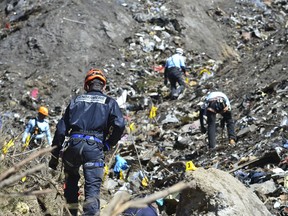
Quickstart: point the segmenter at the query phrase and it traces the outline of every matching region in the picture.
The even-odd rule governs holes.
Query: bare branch
[[[45,148],[40,150],[40,151],[35,152],[32,154],[27,158],[23,160],[17,164],[10,168],[0,175],[0,181],[1,181],[6,178],[12,174],[16,173],[18,170],[26,164],[33,160],[33,159],[37,157],[45,154],[51,151],[57,147],[48,147],[50,148]]]
[[[87,23],[79,21],[70,19],[68,18],[63,17],[63,21],[64,20],[76,23],[85,25]]]
[[[22,193],[9,193],[3,194],[5,193],[0,193],[0,196],[3,197],[19,197],[26,196],[24,197],[29,196],[36,196],[46,194],[51,194],[49,193],[54,192],[56,191],[51,189],[47,189],[45,190],[30,191],[26,191]]]
[[[128,201],[130,199],[130,195],[125,191],[118,191],[114,196],[110,203],[109,203],[107,207],[105,207],[103,211],[102,210],[100,216],[111,216],[112,212],[115,210],[113,209],[118,209],[120,204],[121,205],[124,202]]]
[[[3,186],[9,185],[22,178],[26,176],[42,169],[45,167],[45,164],[39,164],[39,165],[19,174],[11,177],[0,182],[0,188],[5,187]]]
[[[162,191],[157,192],[144,198],[140,199],[133,200],[127,201],[127,194],[125,198],[125,196],[122,191],[117,197],[116,197],[112,199],[112,200],[109,204],[104,210],[101,216],[116,216],[118,215],[127,209],[132,207],[135,208],[142,208],[153,202],[158,199],[168,196],[170,194],[181,191],[191,186],[192,182],[187,183],[183,182],[180,182]]]

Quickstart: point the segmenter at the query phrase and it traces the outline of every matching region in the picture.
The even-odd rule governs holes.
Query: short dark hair
[[[104,86],[104,84],[101,80],[97,79],[93,79],[95,80],[91,80],[88,84],[90,92],[92,90],[102,90]]]

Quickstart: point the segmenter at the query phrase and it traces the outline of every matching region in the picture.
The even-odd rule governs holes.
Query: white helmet
[[[176,53],[177,53],[181,55],[183,55],[184,52],[182,48],[176,48]]]

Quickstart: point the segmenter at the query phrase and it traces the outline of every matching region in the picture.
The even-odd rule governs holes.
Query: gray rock
[[[250,188],[254,191],[255,191],[259,194],[263,195],[267,195],[272,193],[276,191],[277,188],[274,181],[272,179],[270,180],[262,183],[258,183],[250,185]]]
[[[207,170],[201,168],[186,174],[186,179],[191,180],[191,188],[185,190],[181,192],[179,204],[177,209],[176,216],[190,215],[191,216],[195,215],[218,216],[245,216],[249,215],[258,216],[270,216],[271,214],[255,194],[250,191],[239,181],[228,173],[215,169],[211,168]]]

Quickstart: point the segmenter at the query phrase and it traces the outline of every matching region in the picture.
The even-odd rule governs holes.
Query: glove
[[[116,163],[114,167],[114,171],[115,173],[119,173],[121,170],[125,170],[129,167],[126,160],[119,155],[116,155]]]
[[[164,85],[166,86],[168,84],[168,80],[166,79],[164,79]]]
[[[204,126],[202,127],[201,128],[201,133],[205,134],[207,130],[206,129]]]
[[[52,155],[48,165],[51,169],[56,170],[57,168],[58,162],[58,158],[56,158],[56,157]]]
[[[105,141],[103,144],[103,151],[106,152],[104,151],[109,151],[110,150],[110,146],[108,142],[109,141]]]

